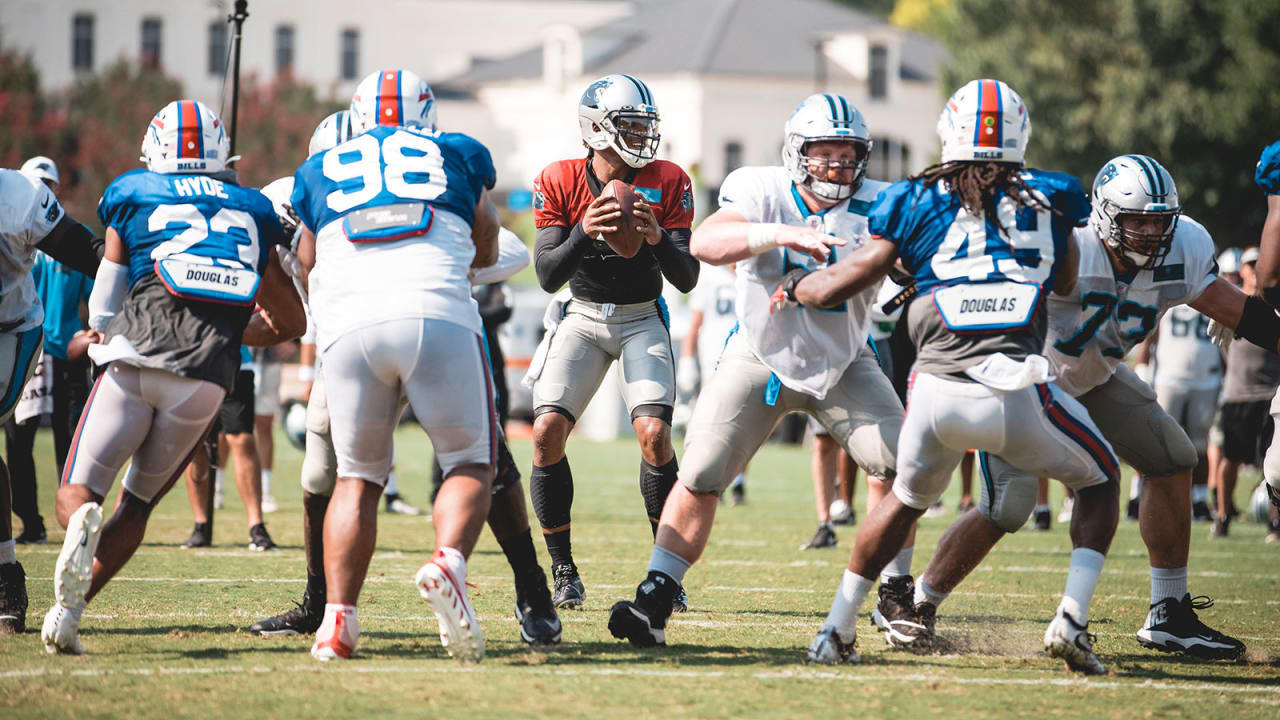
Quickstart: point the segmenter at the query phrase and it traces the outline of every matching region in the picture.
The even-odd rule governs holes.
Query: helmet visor
[[[619,149],[636,157],[648,160],[655,158],[661,137],[659,130],[659,119],[656,113],[636,112],[617,112],[610,118],[617,132]]]
[[[1120,211],[1115,213],[1114,218],[1116,240],[1127,253],[1148,258],[1140,267],[1147,269],[1157,266],[1170,251],[1180,211],[1174,209],[1155,211]]]

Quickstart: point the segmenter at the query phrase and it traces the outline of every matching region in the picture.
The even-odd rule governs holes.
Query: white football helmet
[[[60,182],[57,165],[50,158],[43,156],[36,156],[25,161],[19,171],[28,177],[47,184],[51,183],[51,189],[55,189]]]
[[[613,74],[596,80],[586,90],[579,101],[578,112],[582,139],[587,146],[595,150],[614,149],[628,166],[640,169],[655,159],[660,142],[659,126],[660,116],[651,92],[643,82],[629,75]]]
[[[1220,253],[1217,258],[1218,269],[1220,274],[1239,274],[1242,263],[1242,250],[1239,248],[1227,248]]]
[[[161,173],[193,173],[210,174],[223,171],[240,156],[230,157],[230,140],[217,114],[204,103],[193,100],[179,100],[167,104],[152,120],[142,141],[140,158],[151,171]]]
[[[287,234],[292,235],[297,228],[299,221],[290,201],[294,185],[294,177],[290,175],[279,178],[261,188],[261,193],[270,200],[279,219]]]
[[[1148,269],[1158,266],[1169,253],[1181,208],[1174,180],[1165,168],[1152,158],[1142,155],[1131,154],[1116,157],[1102,167],[1093,184],[1090,222],[1098,237],[1113,251],[1134,267]],[[1156,219],[1158,231],[1124,229],[1121,222],[1123,218],[1139,216]]]
[[[349,139],[353,136],[349,110],[340,110],[326,117],[316,128],[309,142],[308,151],[308,158],[321,152],[333,148]]]
[[[872,145],[867,125],[861,113],[842,96],[828,93],[810,95],[795,109],[785,125],[782,161],[793,183],[806,188],[822,199],[836,201],[850,197],[860,185],[864,177]],[[853,169],[852,181],[848,184],[830,182],[819,178],[810,172],[810,165],[823,162],[810,159],[805,150],[809,143],[827,141],[849,142],[854,146],[857,156]]]
[[[380,70],[367,76],[359,83],[351,101],[349,121],[352,135],[364,133],[379,125],[411,127],[434,130],[436,126],[436,106],[431,89],[421,77],[408,70]]]
[[[1029,114],[1020,96],[1004,82],[990,79],[970,81],[951,96],[942,110],[937,125],[937,132],[942,142],[942,162],[963,161],[986,161],[1022,163],[1031,132]]]

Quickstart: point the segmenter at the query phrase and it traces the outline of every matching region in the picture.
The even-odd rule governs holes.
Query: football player
[[[302,480],[304,516],[304,548],[307,565],[307,585],[301,602],[294,609],[254,623],[248,630],[262,636],[299,634],[310,635],[318,629],[324,616],[325,596],[323,533],[324,517],[338,475],[332,441],[322,371],[316,370],[310,379],[313,383],[308,398]],[[516,581],[516,615],[521,624],[521,637],[525,642],[537,645],[558,644],[562,627],[554,608],[543,571],[538,564],[532,542],[520,474],[502,436],[488,522],[512,568]],[[503,229],[499,236],[499,260],[489,267],[472,269],[471,281],[476,285],[502,281],[529,265],[529,251],[515,234]],[[309,148],[310,156],[350,139],[348,111],[340,111],[323,120],[314,133]],[[296,227],[297,219],[289,203],[294,178],[286,176],[270,184],[262,191],[272,200],[287,230]],[[285,262],[286,269],[296,268],[296,263]]]
[[[694,210],[691,180],[676,164],[656,158],[660,140],[658,109],[648,86],[630,75],[614,74],[595,81],[584,92],[577,106],[582,139],[588,150],[586,157],[558,161],[546,167],[534,181],[534,218],[538,230],[535,251],[536,272],[542,289],[554,293],[567,282],[572,293],[533,388],[534,444],[530,492],[552,561],[557,607],[579,608],[586,594],[571,551],[571,512],[574,484],[565,450],[567,437],[615,359],[619,364],[622,392],[641,449],[640,490],[653,533],[678,470],[670,433],[676,385],[666,306],[661,297],[664,278],[682,292],[690,292],[697,282],[699,266],[687,249]],[[624,224],[634,227],[646,240],[635,256],[625,259],[600,238],[602,233],[613,232]],[[617,201],[601,191],[613,179],[633,185],[641,200],[635,204],[634,217],[622,217]]]
[[[57,496],[57,516],[68,532],[55,571],[55,603],[46,615],[41,636],[48,652],[82,653],[78,629],[83,608],[130,558],[142,540],[151,511],[169,489],[208,430],[238,370],[241,344],[273,344],[301,335],[305,321],[300,301],[271,249],[285,237],[269,201],[256,190],[238,187],[230,170],[229,142],[219,118],[203,103],[181,99],[167,105],[152,119],[141,144],[145,168],[128,172],[111,182],[99,203],[98,215],[107,229],[105,251],[90,298],[90,326],[96,337],[89,354],[104,370],[95,385],[79,424]],[[123,498],[111,520],[103,525],[102,500],[127,461]]]
[[[1259,258],[1256,268],[1258,288],[1261,297],[1273,308],[1280,308],[1280,140],[1264,148],[1255,171],[1255,181],[1267,196],[1268,211],[1259,243]],[[1266,538],[1267,542],[1280,541],[1280,524],[1277,520],[1280,515],[1280,443],[1274,437],[1265,456],[1263,471],[1264,479],[1273,508],[1271,515],[1273,521],[1271,531]],[[1277,419],[1276,432],[1280,435],[1280,395],[1276,395],[1271,406],[1272,419]]]
[[[798,307],[772,291],[782,280],[827,264],[860,244],[867,228],[866,214],[885,183],[863,179],[872,143],[862,115],[843,96],[818,93],[803,100],[784,125],[783,166],[738,168],[725,179],[720,191],[720,209],[700,225],[693,238],[693,251],[700,260],[713,264],[736,263],[738,328],[723,350],[719,366],[699,397],[686,433],[685,465],[666,505],[645,580],[638,586],[634,602],[620,601],[611,608],[609,632],[640,647],[666,644],[665,627],[685,574],[706,547],[721,492],[745,466],[784,415],[797,410],[816,418],[871,475],[891,478],[903,408],[868,344],[869,305],[877,294],[878,282],[822,311],[810,305]]]
[[[855,618],[879,571],[901,548],[913,522],[943,493],[957,464],[970,448],[1004,452],[1020,468],[1060,478],[1077,489],[1080,505],[1097,511],[1078,513],[1072,529],[1074,549],[1065,594],[1045,637],[1047,649],[1074,669],[1097,674],[1105,671],[1090,649],[1086,615],[1116,524],[1117,460],[1080,405],[1051,383],[1048,362],[1040,355],[1045,331],[1042,294],[1069,294],[1074,286],[1076,253],[1070,230],[1088,217],[1088,200],[1073,177],[1023,167],[1023,159],[1030,132],[1030,119],[1020,96],[1002,81],[974,80],[951,95],[937,123],[942,143],[942,162],[881,192],[869,217],[871,239],[857,252],[830,268],[790,275],[778,291],[809,306],[832,307],[871,287],[899,261],[914,277],[919,299],[910,305],[905,319],[918,350],[899,445],[898,473],[892,491],[868,513],[827,619],[807,652],[811,661],[829,663],[856,661]],[[907,630],[927,630],[933,619],[917,610],[917,623]],[[1027,484],[1034,499],[1035,476]]]
[[[1150,562],[1151,598],[1148,617],[1136,636],[1142,646],[1208,658],[1237,658],[1244,652],[1244,644],[1201,623],[1194,611],[1211,605],[1207,598],[1194,598],[1186,591],[1191,521],[1191,470],[1198,464],[1197,449],[1180,425],[1158,404],[1155,392],[1123,363],[1126,353],[1155,328],[1162,312],[1184,303],[1260,346],[1276,352],[1280,338],[1280,319],[1259,299],[1247,295],[1217,275],[1213,240],[1201,224],[1183,214],[1174,180],[1163,166],[1145,155],[1122,155],[1105,164],[1094,180],[1088,225],[1074,231],[1080,254],[1077,287],[1048,299],[1048,333],[1043,348],[1059,387],[1083,406],[1120,457],[1142,475],[1139,524]],[[1026,469],[1004,451],[985,447],[978,464],[983,478],[981,504],[951,525],[922,579],[920,599],[932,612],[966,573],[974,567],[1004,534],[1018,530],[1035,503]],[[1083,505],[1085,493],[1077,492],[1072,528],[1081,516],[1094,513]]]
[[[435,610],[449,654],[467,663],[484,657],[483,635],[467,595],[466,564],[489,510],[498,442],[490,373],[482,344],[480,318],[470,294],[469,269],[493,264],[497,257],[498,215],[487,194],[497,178],[488,149],[467,135],[436,131],[433,93],[421,78],[407,70],[380,70],[360,81],[349,108],[353,138],[307,159],[296,173],[290,203],[299,219],[298,257],[318,335],[338,478],[324,517],[325,614],[311,652],[319,660],[352,657],[359,637],[356,603],[374,546],[378,507],[392,462],[392,438],[404,396],[432,442],[446,476],[433,511],[436,551],[414,576],[420,592]]]

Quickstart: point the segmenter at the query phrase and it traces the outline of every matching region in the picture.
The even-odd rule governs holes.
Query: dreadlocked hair
[[[1021,175],[1023,168],[1020,164],[997,162],[952,161],[929,166],[909,179],[923,181],[924,187],[931,187],[940,182],[945,182],[953,197],[974,216],[982,215],[993,220],[1003,233],[1008,231],[1000,222],[995,204],[997,189],[1015,201],[1017,207],[1030,207],[1040,210],[1057,211],[1044,203],[1039,195],[1031,190]]]

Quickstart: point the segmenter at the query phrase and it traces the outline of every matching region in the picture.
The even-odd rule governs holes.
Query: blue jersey
[[[1280,195],[1280,140],[1268,146],[1263,150],[1255,171],[1255,181],[1264,192],[1269,195]]]
[[[434,210],[450,211],[470,225],[483,190],[494,186],[496,175],[490,154],[483,145],[466,135],[413,128],[379,126],[327,151],[312,156],[296,171],[291,203],[301,222],[317,234],[326,226],[359,210],[397,206],[402,212],[367,213],[361,219],[346,221],[346,235],[353,241],[391,240],[426,233]]]
[[[130,287],[157,270],[157,261],[173,256],[183,256],[222,267],[246,269],[261,275],[273,245],[285,242],[284,233],[271,202],[256,189],[245,188],[204,175],[186,174],[162,174],[141,169],[122,174],[106,189],[97,209],[102,223],[119,234],[127,249]]]
[[[975,217],[963,209],[958,198],[935,184],[926,188],[921,181],[903,180],[887,188],[877,199],[869,217],[870,234],[894,242],[904,265],[914,276],[920,296],[939,286],[1005,280],[1036,283],[1046,290],[1052,289],[1052,281],[1072,228],[1083,226],[1091,208],[1077,178],[1066,174],[1029,169],[1021,174],[1028,187],[1039,193],[1052,212],[1029,206],[1020,207],[1000,193],[995,199],[1000,225],[995,218]]]
[[[87,303],[94,281],[85,275],[60,263],[43,252],[37,251],[32,273],[37,290],[45,309],[44,323],[44,351],[61,360],[67,360],[67,347],[72,337],[83,328],[79,310],[81,303]]]

